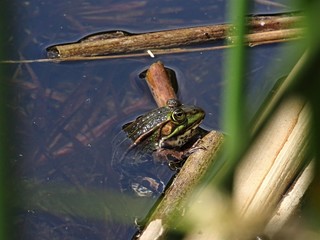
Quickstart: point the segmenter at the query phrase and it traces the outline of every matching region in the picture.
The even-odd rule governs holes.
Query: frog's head
[[[139,117],[134,121],[123,126],[123,130],[127,133],[127,135],[133,142],[132,147],[143,144],[148,146],[150,149],[154,149],[165,146],[172,147],[181,147],[196,133],[195,129],[199,126],[205,115],[205,113],[202,109],[195,106],[190,106],[182,105],[177,99],[169,99],[166,106],[155,109]]]
[[[179,147],[183,146],[190,138],[194,136],[195,130],[199,125],[205,116],[205,112],[201,108],[194,106],[181,105],[178,100],[170,99],[167,103],[167,107],[171,110],[167,114],[167,120],[161,127],[159,146]]]

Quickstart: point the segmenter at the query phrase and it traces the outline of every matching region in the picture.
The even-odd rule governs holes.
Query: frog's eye
[[[185,112],[180,109],[175,110],[172,114],[172,117],[173,121],[180,123],[185,121],[186,117]]]

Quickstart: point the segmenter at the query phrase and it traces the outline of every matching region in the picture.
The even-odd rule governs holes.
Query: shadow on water
[[[135,222],[144,219],[157,198],[143,198],[120,192],[119,175],[111,168],[112,140],[123,124],[154,108],[155,104],[143,81],[139,78],[139,74],[155,61],[160,60],[176,72],[179,86],[179,99],[186,104],[195,104],[205,109],[207,115],[203,125],[208,129],[219,129],[220,103],[223,56],[224,52],[220,50],[213,52],[201,52],[162,56],[155,59],[147,57],[113,60],[70,63],[39,63],[6,65],[8,74],[4,78],[13,89],[9,107],[16,120],[13,131],[16,141],[10,148],[12,155],[11,161],[16,170],[17,193],[19,197],[16,201],[16,235],[21,239],[128,239],[137,231]],[[34,59],[46,57],[45,48],[51,45],[78,40],[87,35],[100,31],[123,30],[135,33],[225,22],[225,1],[166,1],[162,2],[146,1],[44,1],[33,0],[12,2],[13,10],[11,20],[5,30],[5,47],[10,49],[10,59]],[[252,49],[252,68],[248,74],[249,81],[248,92],[253,96],[262,95],[272,87],[272,83],[261,83],[263,74],[267,76],[265,68],[273,59],[280,45]],[[156,174],[167,183],[174,173],[165,165],[158,164]],[[287,10],[279,8],[257,4],[257,12],[270,12]],[[286,71],[282,69],[276,74],[280,76]],[[279,77],[272,74],[275,81]]]

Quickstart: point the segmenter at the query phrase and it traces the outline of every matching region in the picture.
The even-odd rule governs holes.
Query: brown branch
[[[62,58],[80,56],[92,56],[108,54],[113,54],[143,51],[150,49],[154,49],[175,47],[183,45],[189,45],[193,43],[205,42],[214,40],[221,39],[225,36],[227,31],[230,27],[230,25],[219,25],[215,26],[201,27],[194,28],[173,30],[141,34],[117,38],[106,39],[90,42],[81,42],[55,46],[48,49],[48,57],[58,58]]]
[[[117,37],[108,39],[102,38],[92,38],[92,42],[87,40],[74,43],[53,46],[48,48],[48,56],[51,58],[68,58],[86,56],[94,56],[144,51],[151,49],[164,49],[195,44],[211,42],[217,40],[225,39],[228,35],[228,31],[232,33],[233,26],[230,24],[217,24],[219,25],[214,25],[186,28],[139,34],[135,35]],[[301,25],[302,16],[299,16],[295,14],[279,14],[281,15],[265,16],[260,16],[248,17],[248,28],[250,29],[250,33],[257,33],[284,30],[296,27]],[[301,33],[297,33],[294,37],[299,37]]]
[[[165,193],[164,197],[148,220],[146,227],[139,237],[140,240],[153,239],[158,235],[164,235],[172,225],[172,221],[174,221],[175,217],[181,218],[184,213],[186,205],[186,201],[195,188],[197,186],[211,164],[214,160],[223,142],[224,137],[222,133],[215,131],[211,131],[201,140],[198,146],[200,149],[190,156],[179,173]]]

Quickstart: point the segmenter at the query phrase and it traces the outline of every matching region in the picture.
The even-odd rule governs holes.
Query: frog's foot
[[[158,150],[153,153],[154,158],[162,162],[166,162],[171,170],[176,171],[180,169],[183,165],[184,161],[193,153],[199,150],[203,150],[206,149],[202,147],[198,147],[195,145],[199,142],[197,141],[193,146],[187,149],[179,151],[180,150],[162,148],[156,149]]]
[[[153,152],[154,159],[156,159],[165,162],[177,161],[181,161],[185,159],[183,158],[184,152],[173,149],[160,148],[156,150],[158,151]]]
[[[158,179],[156,179],[149,177],[144,177],[140,176],[136,178],[134,182],[131,182],[131,187],[133,191],[137,196],[142,197],[151,197],[155,195],[161,194],[164,191],[165,185],[163,182]]]
[[[150,197],[157,196],[163,192],[165,187],[165,185],[160,179],[144,176],[137,176],[133,177],[131,176],[132,179],[129,180],[128,177],[122,176],[120,180],[121,189],[123,192],[130,191],[134,193],[136,195],[140,197]]]
[[[153,153],[154,155],[154,159],[160,160],[161,161],[167,163],[169,168],[173,171],[178,171],[182,167],[184,162],[188,156],[188,154],[184,153],[187,151],[180,151],[173,149],[169,149],[161,148],[159,149]]]
[[[169,161],[168,166],[172,171],[174,171],[178,172],[182,167],[184,163],[184,161]]]
[[[184,150],[183,153],[182,158],[186,159],[187,158],[192,154],[197,151],[200,150],[206,150],[206,148],[202,146],[197,146],[201,140],[202,139],[198,139],[190,148]]]
[[[200,150],[206,150],[206,148],[202,147],[192,147],[188,149],[187,149],[184,151],[183,152],[182,158],[186,159],[187,158],[192,154]]]

